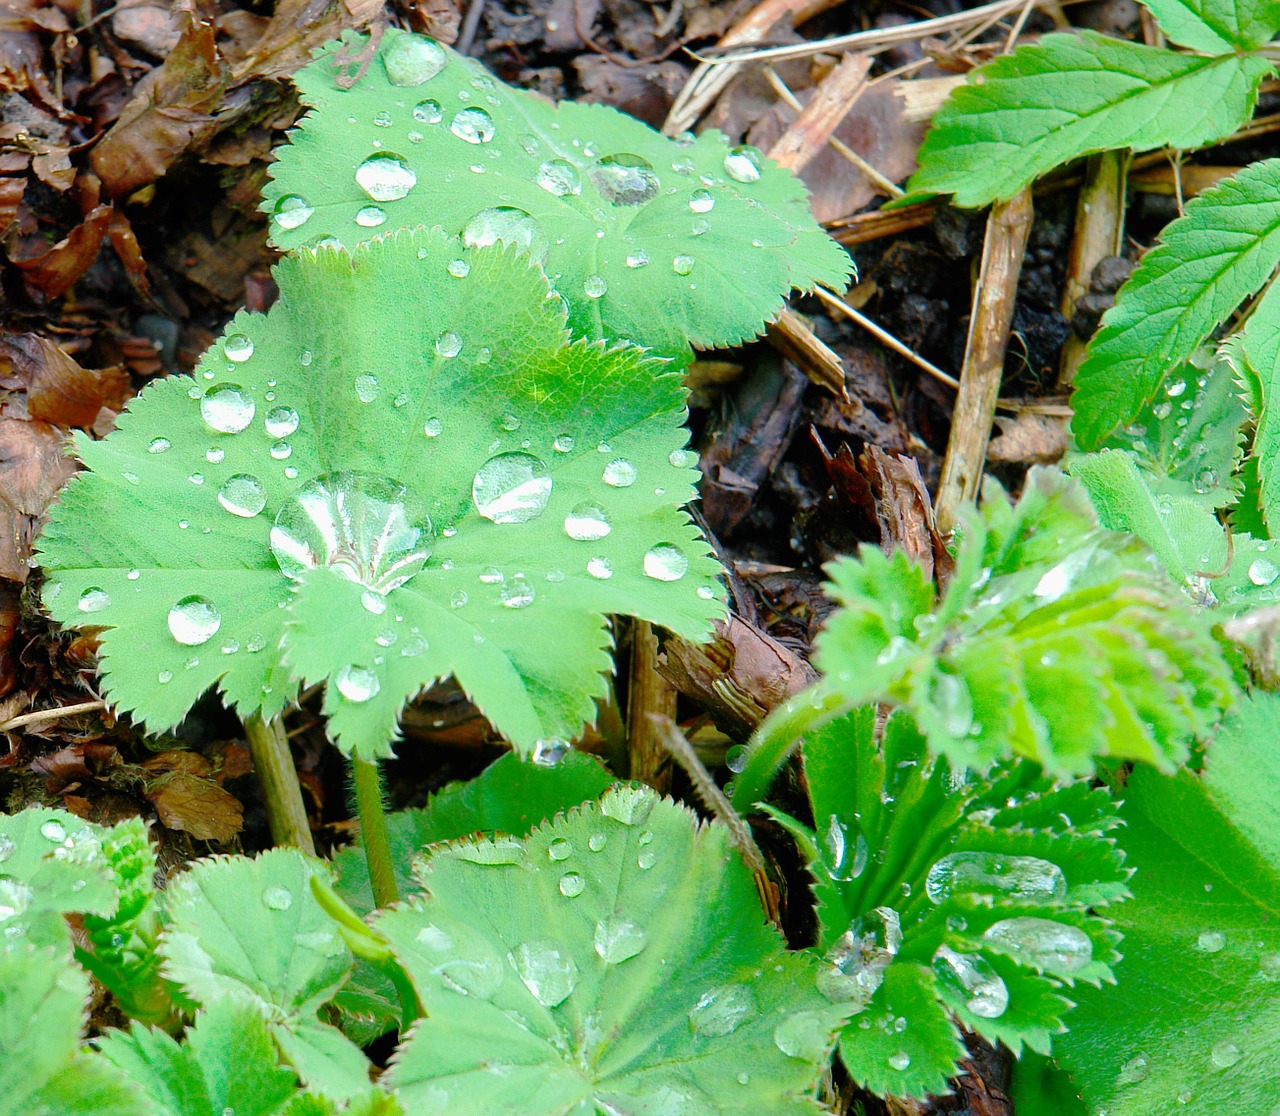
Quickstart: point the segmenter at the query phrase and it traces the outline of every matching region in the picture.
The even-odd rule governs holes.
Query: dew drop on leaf
[[[519,944],[512,953],[512,964],[523,983],[538,1002],[547,1008],[553,1008],[564,1002],[576,986],[578,971],[572,956],[551,941],[536,941]]]
[[[1121,1085],[1137,1084],[1146,1079],[1150,1071],[1149,1059],[1143,1054],[1138,1054],[1124,1063],[1121,1067],[1117,1076],[1117,1083]]]
[[[416,184],[416,174],[402,156],[391,152],[381,151],[366,158],[356,170],[355,177],[357,183],[371,199],[378,203],[404,199]]]
[[[591,834],[588,840],[588,847],[591,852],[600,852],[607,846],[607,836],[602,833]],[[1280,959],[1280,955],[1276,956]]]
[[[574,449],[575,443],[574,437],[568,434],[560,434],[554,440],[553,447],[556,452],[563,453],[569,453]]]
[[[825,1054],[830,1041],[831,1033],[830,1028],[819,1013],[811,1011],[800,1011],[790,1015],[776,1026],[774,1032],[774,1041],[779,1050],[789,1057],[800,1058],[816,1062]]]
[[[516,246],[527,253],[536,261],[540,261],[546,256],[550,242],[538,221],[528,213],[515,207],[501,206],[482,209],[467,223],[462,232],[463,242],[472,247],[482,247],[502,243]]]
[[[412,114],[415,120],[421,123],[436,124],[442,119],[443,111],[439,102],[433,99],[425,99],[417,104],[414,108]]]
[[[162,670],[157,674],[157,679],[160,684],[167,684],[172,680],[173,676],[172,671],[166,670]]]
[[[437,417],[432,417],[427,420],[424,425],[424,434],[428,437],[435,437],[439,436],[442,430],[443,426],[442,420]]]
[[[1068,887],[1062,870],[1056,865],[1041,858],[973,851],[949,854],[943,857],[930,868],[926,878],[926,894],[932,903],[941,904],[954,893],[997,892],[1008,898],[1055,902],[1065,899]]]
[[[597,274],[592,274],[587,276],[583,283],[583,289],[588,298],[597,299],[603,296],[608,291],[608,285],[606,280],[601,276]]]
[[[354,384],[356,394],[361,403],[369,403],[375,400],[380,392],[380,386],[376,377],[370,374],[363,374],[356,377]]]
[[[449,358],[455,357],[460,353],[463,343],[459,335],[455,331],[445,330],[437,338],[435,344],[436,350],[442,357]]]
[[[692,223],[691,228],[692,235],[697,236],[705,235],[711,228],[710,222],[705,219],[700,218]]]
[[[1198,935],[1195,945],[1196,950],[1207,953],[1217,953],[1225,947],[1226,937],[1222,931],[1216,930],[1204,930]]]
[[[262,511],[266,503],[266,493],[262,483],[255,475],[244,473],[231,475],[221,486],[218,493],[218,501],[223,508],[234,515],[244,518],[253,518]]]
[[[490,114],[481,108],[473,107],[461,110],[455,116],[450,125],[450,131],[457,137],[471,144],[487,144],[494,138],[496,127]]]
[[[586,569],[587,573],[594,578],[601,580],[606,580],[612,577],[613,573],[612,563],[605,557],[595,556],[587,562]]]
[[[643,250],[639,250],[627,256],[625,262],[628,268],[638,269],[649,264],[650,260],[648,253]]]
[[[747,145],[733,147],[726,155],[723,163],[726,174],[734,180],[741,183],[751,183],[759,180],[761,173],[760,155],[755,148]]]
[[[400,34],[382,54],[382,59],[390,84],[401,87],[416,87],[435,77],[445,67],[447,59],[444,50],[434,41],[426,37],[410,34]]]
[[[59,822],[51,820],[46,822],[41,825],[40,830],[42,836],[51,841],[59,844],[65,840],[67,836],[64,826]]]
[[[291,408],[282,406],[274,408],[267,413],[264,422],[267,434],[276,439],[288,437],[297,430],[299,423],[298,413]]]
[[[637,470],[634,464],[625,458],[615,458],[608,463],[603,472],[602,478],[606,484],[616,488],[628,487],[634,483],[637,478]]]
[[[365,206],[357,211],[355,219],[356,224],[362,227],[376,227],[382,225],[388,219],[385,211],[376,206]]]
[[[744,1022],[755,1016],[758,1011],[754,995],[746,986],[738,984],[728,984],[715,987],[701,994],[689,1014],[690,1026],[695,1034],[710,1037],[718,1037],[730,1034]]]
[[[695,262],[693,257],[686,255],[676,255],[672,261],[672,267],[674,272],[679,275],[686,276],[690,274],[693,268]]]
[[[1077,927],[1050,919],[1021,916],[997,921],[983,933],[983,940],[1004,948],[1019,962],[1060,973],[1075,973],[1088,966],[1092,960],[1092,942],[1087,933]]]
[[[1239,1046],[1233,1042],[1226,1040],[1215,1043],[1210,1049],[1210,1058],[1214,1066],[1220,1068],[1229,1068],[1239,1062],[1243,1055]]]
[[[253,400],[239,384],[225,383],[210,386],[201,397],[200,407],[202,418],[216,432],[232,434],[241,432],[252,422],[255,412],[255,405]]]
[[[518,609],[527,607],[534,601],[536,594],[533,586],[522,575],[518,574],[508,583],[504,584],[501,593],[501,602],[506,608]]]
[[[545,509],[552,490],[553,483],[546,463],[528,453],[512,452],[498,455],[485,462],[475,474],[472,489],[473,501],[480,515],[496,523],[524,523],[540,515]]]
[[[215,635],[221,626],[221,612],[213,602],[200,595],[190,595],[181,600],[170,609],[168,616],[168,627],[175,640],[181,644],[189,646],[202,645]]]
[[[694,191],[690,197],[689,208],[695,213],[702,214],[710,211],[714,205],[714,199],[708,190],[702,189]]]
[[[637,858],[637,867],[641,870],[648,870],[653,867],[656,862],[656,854],[651,851],[644,851]]]
[[[279,199],[274,208],[273,213],[274,220],[282,229],[291,230],[301,227],[314,214],[314,208],[305,199],[298,195],[285,195]]]
[[[636,206],[644,204],[657,196],[661,183],[651,164],[640,156],[628,153],[620,153],[600,158],[587,172],[593,184],[605,200],[616,206]]]
[[[386,612],[387,604],[385,598],[381,593],[366,589],[361,596],[361,603],[363,608],[372,615],[381,615]]]
[[[452,990],[462,995],[470,995],[482,1000],[490,1000],[503,985],[503,968],[499,959],[492,955],[486,955],[478,958],[452,960],[440,966],[438,971],[444,984]]]
[[[1254,585],[1265,586],[1272,584],[1280,574],[1280,568],[1273,562],[1265,558],[1258,558],[1251,563],[1247,572],[1249,579]]]
[[[111,603],[111,597],[106,591],[99,587],[91,587],[85,589],[80,595],[77,605],[79,611],[86,613],[94,613],[106,609]]]
[[[558,888],[561,894],[569,898],[574,898],[581,894],[586,886],[585,878],[578,873],[570,872],[561,877],[558,884]]]
[[[576,168],[565,160],[556,158],[542,163],[535,174],[534,180],[537,185],[553,195],[559,197],[580,195],[582,188],[582,181]]]
[[[668,582],[680,580],[688,570],[688,560],[682,550],[672,544],[664,543],[650,548],[643,557],[643,568],[645,575],[655,580]]]
[[[355,664],[349,664],[339,669],[334,676],[334,683],[342,697],[354,703],[362,703],[370,700],[380,692],[380,683],[375,673],[366,667]]]
[[[467,605],[469,601],[469,596],[465,590],[456,590],[451,597],[451,605],[455,608],[461,608]]]
[[[573,848],[571,842],[563,838],[555,838],[548,844],[547,855],[553,861],[562,861],[567,859],[573,854]]]
[[[903,1072],[909,1068],[911,1061],[910,1055],[904,1051],[898,1051],[887,1058],[888,1065],[896,1071]]]
[[[595,951],[606,964],[619,964],[636,956],[644,949],[648,942],[648,934],[644,929],[633,922],[619,917],[608,917],[596,923],[593,939]]]
[[[1003,980],[980,954],[956,952],[944,944],[935,951],[932,966],[942,988],[951,992],[973,1014],[982,1018],[994,1019],[1002,1015],[1009,1004],[1009,992]]]
[[[593,502],[585,502],[574,506],[565,517],[564,528],[567,535],[577,541],[595,541],[608,535],[611,529],[607,515],[603,508]]]
[[[227,359],[237,363],[247,361],[254,353],[254,343],[249,337],[243,334],[234,334],[224,339],[223,348]]]
[[[266,908],[277,911],[287,911],[293,904],[293,894],[288,888],[281,886],[267,886],[262,893],[262,900]]]
[[[456,278],[465,278],[470,272],[471,266],[466,260],[460,259],[454,259],[448,264],[446,269],[450,275]]]
[[[287,441],[281,440],[273,443],[269,451],[272,458],[276,460],[284,460],[291,456],[292,450],[292,445]]]
[[[235,654],[240,650],[241,646],[238,640],[234,638],[229,638],[223,642],[220,649],[223,654]]]
[[[162,453],[171,448],[171,443],[169,439],[162,437],[156,437],[151,440],[148,445],[148,452],[154,454]]]

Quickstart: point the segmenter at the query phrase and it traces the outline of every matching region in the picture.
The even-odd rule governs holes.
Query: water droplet
[[[537,941],[519,944],[511,956],[513,966],[522,981],[537,1001],[545,1007],[554,1008],[566,1000],[576,985],[578,970],[572,957],[563,951],[554,942]]]
[[[714,207],[714,199],[708,190],[702,189],[694,191],[690,197],[689,208],[694,212],[700,214],[708,212]]]
[[[517,574],[511,581],[503,585],[501,592],[502,604],[506,607],[516,609],[525,608],[533,602],[536,596],[534,588],[521,574]]]
[[[566,160],[556,158],[541,164],[534,176],[535,183],[553,195],[559,197],[581,194],[582,181],[576,168]]]
[[[299,423],[299,417],[297,412],[291,408],[282,406],[274,408],[266,414],[264,423],[267,434],[273,438],[286,438],[297,430]]]
[[[644,556],[643,567],[645,575],[656,580],[668,582],[680,580],[688,571],[688,559],[680,548],[664,542],[649,549]]]
[[[587,885],[583,876],[574,872],[564,874],[559,881],[558,888],[563,896],[573,898],[581,894]]]
[[[647,851],[640,854],[637,858],[637,867],[641,870],[647,870],[653,867],[656,862],[656,854],[651,851]]]
[[[1148,1057],[1144,1054],[1138,1054],[1124,1063],[1121,1067],[1117,1077],[1117,1084],[1122,1085],[1136,1084],[1146,1079],[1150,1071],[1150,1065]]]
[[[1182,395],[1187,390],[1187,382],[1183,379],[1175,379],[1166,388],[1166,394],[1170,397],[1175,398]]]
[[[238,640],[233,637],[225,640],[220,649],[223,654],[234,654],[238,652],[241,646]]]
[[[717,1037],[730,1034],[743,1023],[757,1014],[758,1010],[754,995],[746,986],[738,984],[725,984],[713,988],[701,994],[689,1014],[690,1025],[693,1033],[707,1037]]]
[[[523,210],[507,206],[482,209],[467,223],[462,232],[463,242],[472,247],[482,247],[500,243],[514,245],[526,252],[536,261],[541,261],[546,255],[550,242],[538,221]]]
[[[1254,584],[1260,586],[1266,586],[1272,584],[1280,574],[1280,568],[1273,562],[1266,558],[1258,558],[1251,563],[1248,569],[1249,580]]]
[[[130,569],[126,575],[127,579],[131,581],[135,581],[139,579],[140,575],[140,571],[136,569]]]
[[[393,481],[350,471],[323,475],[304,484],[281,507],[270,534],[270,546],[282,571],[293,580],[300,580],[307,569],[326,566],[366,588],[385,595],[406,582],[426,564],[434,541],[429,516],[410,511],[408,490]]]
[[[439,966],[437,971],[446,987],[461,995],[470,995],[482,1000],[490,1000],[502,986],[504,978],[502,962],[496,956],[489,954],[477,958],[453,959]]]
[[[285,195],[279,199],[274,208],[273,216],[277,224],[283,229],[292,230],[302,226],[314,214],[314,208],[307,203],[305,199],[297,195]]]
[[[339,693],[348,700],[357,703],[362,703],[370,700],[380,692],[380,683],[375,673],[364,666],[349,664],[339,669],[334,676],[334,681]]]
[[[419,122],[429,124],[436,124],[442,119],[443,111],[439,102],[433,99],[425,99],[417,104],[412,111],[413,118]]]
[[[377,206],[365,206],[358,210],[354,221],[361,227],[377,227],[386,222],[387,216],[384,210]]]
[[[486,567],[480,571],[478,578],[482,583],[493,584],[504,582],[504,576],[498,568],[494,567]]]
[[[608,463],[603,472],[603,481],[610,486],[619,488],[631,486],[637,478],[637,470],[634,464],[624,458],[615,458]]]
[[[728,770],[739,775],[745,768],[748,756],[748,749],[741,745],[735,745],[728,750],[725,757],[725,764]]]
[[[634,269],[646,266],[650,263],[650,256],[645,250],[638,250],[633,253],[628,255],[625,260],[626,266]]]
[[[942,944],[934,953],[932,966],[942,989],[950,992],[973,1014],[982,1018],[997,1018],[1003,1014],[1009,1003],[1008,989],[999,975],[980,954],[957,952]]]
[[[1172,411],[1172,403],[1165,401],[1155,404],[1152,408],[1152,413],[1155,418],[1162,420],[1168,418]]]
[[[192,595],[184,598],[172,607],[168,614],[168,627],[175,640],[182,645],[196,646],[206,643],[219,630],[221,623],[221,613],[215,604],[206,598],[198,595]]]
[[[1006,950],[1019,962],[1058,973],[1075,973],[1087,967],[1092,961],[1092,942],[1087,933],[1077,927],[1050,919],[1022,916],[997,921],[983,933],[983,940]]]
[[[607,844],[607,836],[601,832],[591,835],[588,841],[588,848],[593,852],[598,852],[603,850]],[[1280,954],[1276,957],[1280,960]]]
[[[573,436],[566,434],[562,434],[554,438],[553,447],[556,452],[563,453],[570,453],[574,448],[575,444],[575,440]]]
[[[167,684],[172,680],[173,676],[172,671],[166,670],[162,670],[157,674],[157,679],[160,684]]]
[[[434,77],[444,68],[447,58],[443,49],[431,39],[414,34],[402,33],[396,37],[389,47],[383,52],[382,59],[391,85],[403,87],[419,86]]]
[[[676,255],[672,261],[672,267],[674,272],[679,275],[686,276],[690,274],[693,268],[695,262],[693,257],[686,255]]]
[[[456,357],[461,351],[463,344],[462,340],[456,332],[451,330],[445,330],[437,338],[435,344],[436,351],[443,357],[448,358]]]
[[[42,824],[40,828],[41,835],[52,842],[59,844],[65,840],[67,836],[65,828],[59,821],[51,820]]]
[[[757,182],[761,175],[761,157],[756,148],[746,145],[733,147],[726,155],[723,164],[726,173],[734,180],[741,183]]]
[[[595,299],[602,297],[608,291],[608,285],[605,279],[601,276],[597,274],[591,274],[586,277],[583,284],[584,293],[590,298]]]
[[[1226,943],[1226,935],[1220,930],[1204,930],[1199,934],[1195,944],[1197,950],[1207,953],[1216,953],[1222,950]]]
[[[1223,1040],[1216,1043],[1211,1047],[1210,1056],[1213,1065],[1219,1068],[1229,1068],[1239,1062],[1243,1055],[1239,1046],[1233,1042],[1227,1040]]]
[[[464,109],[457,113],[450,125],[451,132],[459,138],[471,144],[487,144],[493,139],[496,129],[493,119],[484,109],[473,107]]]
[[[451,597],[451,605],[455,608],[460,608],[466,606],[469,601],[469,596],[465,590],[456,590]]]
[[[593,184],[605,200],[616,206],[636,206],[644,204],[657,196],[661,183],[651,164],[639,156],[628,153],[620,153],[600,158],[587,172]]]
[[[390,152],[380,151],[365,159],[356,170],[355,178],[358,185],[376,202],[387,202],[405,198],[416,184],[416,174],[402,156]]]
[[[267,908],[277,911],[284,911],[289,909],[293,902],[293,895],[289,889],[282,886],[269,886],[262,892],[262,901]]]
[[[590,576],[602,580],[606,580],[612,577],[613,573],[612,563],[607,558],[596,556],[587,561],[586,570]]]
[[[648,936],[646,931],[635,923],[619,917],[608,917],[596,923],[594,934],[594,946],[597,953],[606,964],[619,964],[639,954],[647,946]]]
[[[476,473],[472,488],[473,501],[480,515],[496,523],[523,523],[535,518],[545,510],[553,485],[547,466],[543,461],[527,453],[513,452],[498,455],[486,461]]]
[[[443,426],[441,418],[433,417],[428,419],[424,425],[424,434],[428,437],[436,437],[440,435]]]
[[[579,541],[595,541],[608,535],[611,529],[606,512],[597,503],[585,502],[574,506],[566,516],[564,522],[565,532],[570,538]]]
[[[1002,897],[1043,901],[1060,901],[1066,898],[1067,884],[1061,869],[1056,865],[1039,858],[1023,856],[1011,856],[987,852],[961,852],[944,856],[931,867],[926,879],[926,893],[933,903],[940,904],[956,892],[973,893],[986,891],[1003,893]]]
[[[572,855],[573,850],[571,842],[562,838],[556,838],[551,841],[548,847],[547,852],[548,857],[553,861],[563,861]]]
[[[163,453],[171,448],[171,443],[169,439],[162,437],[156,437],[151,440],[148,446],[148,452],[154,454]]]
[[[86,613],[94,613],[105,609],[111,605],[111,599],[109,593],[99,587],[91,587],[85,589],[80,595],[77,606],[80,611]]]
[[[0,833],[0,863],[8,860],[16,850],[17,846],[15,841],[6,834]]]
[[[254,401],[239,384],[224,383],[211,386],[202,396],[200,404],[201,415],[206,423],[216,432],[233,434],[242,431],[251,423],[255,413]]]
[[[246,361],[251,357],[254,351],[254,343],[249,337],[243,334],[234,334],[224,338],[223,347],[227,359],[238,363]]]
[[[266,493],[262,482],[252,474],[239,473],[231,476],[221,485],[218,494],[218,501],[223,508],[234,515],[244,518],[253,518],[262,511],[266,503]]]

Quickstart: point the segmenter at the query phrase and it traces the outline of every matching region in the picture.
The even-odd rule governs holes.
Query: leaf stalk
[[[278,715],[265,719],[258,713],[245,720],[244,727],[267,814],[273,843],[278,846],[294,846],[310,856],[315,856],[315,848],[296,770],[285,731],[282,717]]]
[[[365,851],[373,894],[378,908],[386,908],[399,901],[399,896],[389,844],[386,812],[381,774],[377,761],[365,760],[352,755],[352,770],[357,814],[360,820],[362,845]]]

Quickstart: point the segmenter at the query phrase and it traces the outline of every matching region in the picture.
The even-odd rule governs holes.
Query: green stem
[[[245,721],[244,727],[267,814],[273,842],[277,845],[295,846],[310,856],[316,854],[297,774],[281,716],[277,715],[265,721],[260,714],[254,714]]]
[[[360,821],[362,842],[365,852],[373,894],[378,908],[385,908],[398,901],[399,896],[389,844],[382,781],[377,761],[370,761],[352,756],[352,769],[357,813]]]

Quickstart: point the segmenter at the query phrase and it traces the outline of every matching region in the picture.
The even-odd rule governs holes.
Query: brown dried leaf
[[[103,743],[86,743],[67,746],[52,753],[37,757],[30,763],[30,770],[44,778],[49,793],[57,793],[69,784],[79,780],[99,778],[110,768],[121,765],[123,761],[115,746]]]
[[[25,177],[2,177],[0,181],[0,235],[4,234],[16,219],[18,209],[25,192],[27,181]]]
[[[311,60],[311,51],[327,41],[338,37],[347,28],[363,29],[383,15],[383,0],[282,0],[276,6],[272,19],[254,49],[234,70],[237,84],[256,79],[270,79],[286,77]]]
[[[83,222],[70,231],[65,238],[43,253],[23,258],[10,251],[11,262],[24,271],[26,281],[51,300],[66,293],[94,262],[111,220],[112,208],[101,204],[90,211]]]
[[[990,441],[987,452],[987,461],[994,462],[1028,464],[1051,464],[1057,462],[1067,450],[1068,439],[1066,418],[1025,412],[1015,417],[997,415],[994,420],[1001,433]]]
[[[161,753],[143,762],[140,766],[151,772],[158,774],[173,772],[180,772],[205,778],[211,773],[211,766],[207,759],[199,753],[186,749],[173,749]]]
[[[75,471],[75,464],[64,452],[66,440],[60,431],[45,422],[0,418],[0,576],[24,583],[29,573],[27,561],[38,521],[60,487]]]
[[[0,579],[0,696],[11,694],[20,677],[20,666],[15,639],[21,618],[20,589],[15,582]],[[0,721],[7,719],[8,714],[0,710]]]
[[[226,843],[232,841],[243,825],[243,808],[237,799],[210,780],[182,771],[169,771],[147,783],[145,796],[155,809],[162,824],[169,829],[184,831],[194,839]]]
[[[126,0],[117,9],[112,19],[112,29],[118,37],[139,46],[156,57],[163,58],[178,45],[182,33],[178,18],[178,12],[165,5],[148,3],[144,0],[132,3]]]
[[[74,181],[76,172],[70,160],[70,147],[62,145],[39,144],[40,150],[34,156],[31,163],[31,168],[39,180],[54,189],[64,192],[70,188]]]
[[[58,426],[92,428],[103,406],[119,412],[130,394],[129,376],[121,369],[87,370],[51,341],[34,334],[23,334],[0,339],[0,373],[6,360],[11,362],[13,371],[26,384],[28,413],[33,417]]]

